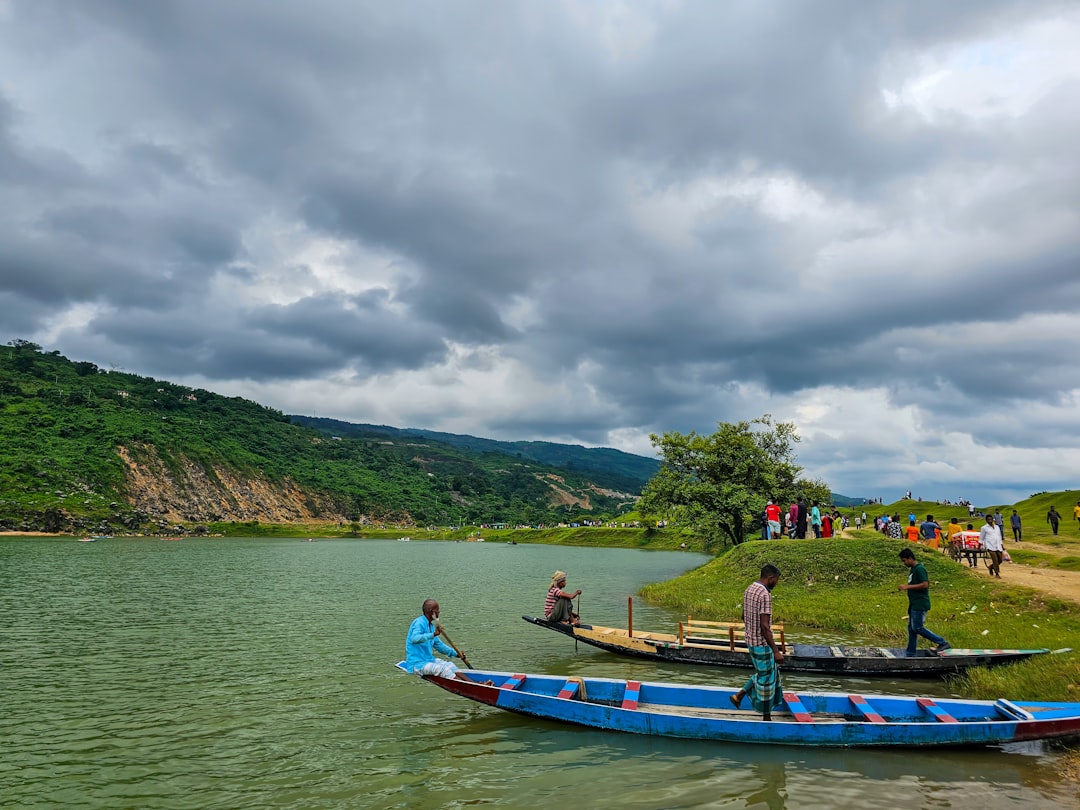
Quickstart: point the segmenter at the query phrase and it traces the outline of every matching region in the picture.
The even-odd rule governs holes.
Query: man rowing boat
[[[436,658],[434,654],[435,650],[449,658],[458,657],[458,653],[438,637],[442,632],[442,626],[437,624],[440,611],[439,603],[434,599],[430,598],[425,600],[422,606],[422,615],[415,619],[410,626],[407,636],[405,665],[407,670],[422,675],[431,675],[468,681],[471,680],[458,670],[457,666],[450,661]]]

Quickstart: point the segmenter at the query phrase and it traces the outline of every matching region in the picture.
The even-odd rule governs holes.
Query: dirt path
[[[1080,571],[1073,571],[1028,565],[1017,563],[1005,563],[1002,567],[1002,581],[1009,581],[1039,590],[1054,596],[1080,604]],[[1075,549],[1024,542],[1022,546],[1029,550],[1060,556],[1075,554]],[[982,576],[989,576],[988,570],[982,565],[977,569]],[[1006,549],[1013,548],[1013,543],[1006,543]]]
[[[1073,571],[1036,566],[1013,562],[1003,564],[1001,582],[1010,582],[1039,590],[1052,596],[1080,604],[1080,571]],[[1020,545],[1025,549],[1059,557],[1077,554],[1075,548],[1045,545],[1035,542],[1026,541]],[[982,576],[989,577],[989,571],[983,562],[975,570]],[[1021,547],[1007,541],[1005,550]]]
[[[1080,572],[1046,568],[1037,568],[1013,563],[1003,565],[1001,582],[1008,581],[1040,590],[1054,596],[1080,604]],[[984,576],[989,576],[985,569],[980,569]]]

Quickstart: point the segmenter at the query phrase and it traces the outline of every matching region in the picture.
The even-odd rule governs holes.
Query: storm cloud
[[[650,433],[697,430],[769,412],[800,427],[799,462],[840,493],[891,500],[904,492],[990,503],[1078,485],[1074,455],[1080,440],[1080,152],[1080,10],[1062,2],[780,2],[377,3],[331,0],[304,3],[0,0],[0,340],[29,339],[77,359],[254,399],[285,411],[510,439],[565,441],[651,454]]]

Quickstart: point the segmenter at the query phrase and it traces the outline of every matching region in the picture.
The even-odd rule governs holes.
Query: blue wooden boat
[[[445,690],[480,703],[522,715],[612,731],[727,742],[843,747],[882,746],[970,746],[1052,738],[1080,736],[1080,703],[990,701],[833,693],[784,692],[785,709],[775,709],[768,723],[745,702],[737,709],[731,705],[734,688],[642,682],[601,678],[581,678],[471,670],[464,671],[469,680],[421,676]]]

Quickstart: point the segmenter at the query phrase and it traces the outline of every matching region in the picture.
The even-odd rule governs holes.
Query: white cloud
[[[1067,7],[1058,17],[1035,19],[992,37],[971,42],[964,42],[919,56],[917,73],[904,77],[898,87],[881,89],[886,105],[893,110],[910,109],[926,120],[947,127],[952,116],[961,116],[981,126],[991,124],[1001,118],[1015,118],[1025,115],[1046,94],[1062,83],[1080,79],[1080,54],[1074,45],[1080,38],[1080,10]]]

